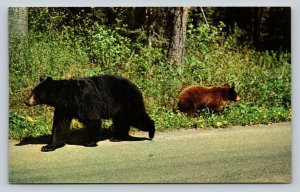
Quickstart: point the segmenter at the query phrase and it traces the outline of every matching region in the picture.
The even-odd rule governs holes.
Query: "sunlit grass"
[[[224,44],[219,44],[217,40],[222,35],[213,27],[209,29],[198,29],[189,35],[186,47],[186,59],[184,65],[176,64],[168,64],[166,57],[166,50],[158,47],[149,47],[145,45],[132,45],[130,40],[111,31],[104,34],[108,37],[104,42],[103,37],[91,36],[89,42],[77,41],[71,41],[82,38],[78,37],[74,38],[54,33],[52,37],[41,38],[30,33],[26,41],[10,39],[10,87],[9,91],[10,99],[10,138],[21,138],[31,135],[35,136],[39,134],[49,133],[52,125],[53,108],[42,106],[29,108],[25,106],[23,102],[33,87],[38,84],[39,75],[46,75],[51,76],[55,79],[66,79],[74,77],[84,77],[101,74],[116,74],[128,78],[140,88],[143,94],[147,110],[155,122],[156,127],[159,131],[183,128],[218,128],[236,125],[247,125],[285,121],[291,121],[291,77],[290,54],[270,51],[260,52],[245,47],[237,46],[234,40],[234,34],[226,38]],[[223,113],[216,114],[206,110],[199,111],[195,117],[191,118],[177,110],[177,96],[182,89],[190,85],[217,86],[225,83],[234,84],[241,98],[240,103],[233,103],[226,107]],[[99,49],[90,53],[86,46],[96,41],[94,49]],[[113,39],[121,39],[122,44],[110,50],[109,46],[119,43]],[[108,58],[105,51],[110,51]],[[90,58],[92,53],[94,60]],[[208,32],[213,29],[213,33]],[[24,46],[20,46],[23,42]]]

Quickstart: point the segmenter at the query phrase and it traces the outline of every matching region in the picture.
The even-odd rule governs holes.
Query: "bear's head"
[[[234,85],[231,87],[227,86],[229,87],[228,98],[228,100],[237,102],[238,100],[239,102],[240,98],[238,94],[235,90],[235,86]]]
[[[50,90],[51,84],[53,80],[51,77],[43,78],[45,77],[40,77],[40,82],[32,91],[30,95],[25,102],[26,105],[28,106],[32,106],[40,104],[48,104],[48,99],[49,93],[48,93],[51,89]]]

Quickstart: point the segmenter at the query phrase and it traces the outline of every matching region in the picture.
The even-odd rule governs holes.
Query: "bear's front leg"
[[[222,107],[219,103],[219,105],[215,104],[217,105],[212,105],[208,106],[211,110],[215,112],[220,113],[223,111],[223,105]]]
[[[60,133],[59,133],[61,128],[57,127],[58,126],[53,126],[52,131],[51,142],[47,145],[43,146],[41,149],[42,152],[46,152],[53,151],[56,149],[64,146],[66,142],[66,140],[61,138]]]
[[[42,152],[46,152],[53,151],[57,148],[55,144],[51,143],[47,145],[42,147],[41,150]]]
[[[70,129],[70,125],[72,118],[71,118],[63,112],[65,111],[58,110],[56,108],[54,112],[53,125],[52,129],[51,142],[47,145],[42,147],[41,150],[42,152],[46,152],[53,151],[57,148],[61,147],[65,145],[69,130]]]

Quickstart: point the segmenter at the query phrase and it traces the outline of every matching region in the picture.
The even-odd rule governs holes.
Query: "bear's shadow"
[[[84,145],[85,141],[87,141],[88,137],[87,129],[83,128],[78,128],[80,129],[72,129],[70,132],[70,134],[67,143],[69,145]],[[33,144],[48,144],[51,140],[51,135],[49,134],[45,135],[43,135],[36,137],[27,137],[21,140],[19,140],[21,141],[15,145],[18,146]],[[111,129],[100,129],[99,140],[100,141],[108,140],[112,138],[113,137],[113,133]],[[139,141],[150,140],[149,138],[143,137],[136,137],[129,135],[129,136],[126,141]]]

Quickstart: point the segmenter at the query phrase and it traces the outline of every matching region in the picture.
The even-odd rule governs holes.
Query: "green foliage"
[[[290,57],[290,53],[280,52],[260,52],[236,45],[237,34],[225,36],[222,31],[224,24],[220,23],[219,27],[207,26],[205,25],[196,29],[192,29],[193,32],[191,33],[187,43],[188,53],[187,62],[191,69],[187,67],[185,68],[186,72],[184,74],[192,75],[197,83],[203,85],[220,85],[226,83],[235,83],[238,91],[241,95],[244,101],[250,102],[254,105],[266,106],[270,107],[275,106],[277,107],[282,106],[290,107],[291,99],[291,67],[289,63]],[[206,39],[210,39],[210,41],[204,40]]]
[[[85,72],[84,67],[78,67],[85,64],[88,62],[87,54],[66,35],[58,35],[50,37],[37,35],[30,32],[26,38],[10,38],[9,51],[10,51],[9,55],[10,59],[9,67],[10,75],[9,79],[10,83],[9,92],[11,100],[10,104],[14,104],[16,99],[21,99],[18,97],[25,97],[26,91],[38,83],[39,75],[45,75],[62,78],[60,77],[68,78],[75,75],[81,75]]]
[[[117,68],[122,67],[127,63],[123,63],[129,58],[131,53],[130,46],[130,39],[123,37],[115,32],[102,26],[94,25],[89,35],[88,41],[90,45],[87,49],[87,52],[91,55],[89,55],[92,62],[99,64],[101,68]]]
[[[184,114],[178,111],[174,111],[168,108],[164,108],[162,107],[158,109],[155,107],[151,114],[153,118],[156,123],[158,130],[162,131],[174,129],[189,128],[207,128],[211,127],[218,128],[224,128],[229,126],[238,125],[267,124],[273,122],[278,122],[287,121],[291,120],[291,110],[283,107],[278,107],[268,108],[253,106],[244,103],[240,103],[225,109],[223,113],[219,114],[214,113],[209,111],[208,109],[204,109],[198,112],[197,116],[193,117],[188,117]]]
[[[49,133],[49,128],[50,126],[44,121],[39,118],[35,119],[32,117],[18,114],[12,111],[9,115],[9,136],[12,138],[18,139],[28,137],[35,137]]]
[[[180,128],[194,128],[227,127],[233,125],[248,125],[262,123],[267,123],[291,120],[291,77],[290,54],[282,52],[259,52],[237,44],[237,34],[225,34],[223,31],[224,23],[216,27],[203,25],[194,29],[190,24],[186,45],[186,58],[185,65],[175,65],[168,64],[166,56],[167,50],[160,47],[155,47],[132,42],[130,38],[120,35],[117,31],[94,23],[91,28],[85,29],[84,33],[75,33],[83,30],[78,29],[72,30],[65,28],[58,32],[48,33],[37,33],[30,31],[26,39],[10,38],[10,138],[23,138],[29,136],[36,136],[50,132],[52,121],[53,110],[48,107],[25,108],[22,104],[28,93],[37,83],[41,74],[49,75],[56,79],[112,73],[120,75],[130,79],[142,90],[145,99],[146,107],[150,115],[154,119],[157,129],[161,131]],[[242,99],[239,103],[233,103],[226,107],[223,113],[216,114],[205,109],[200,111],[196,117],[191,118],[177,111],[177,96],[182,89],[190,85],[219,86],[225,83],[236,84],[236,89]],[[81,127],[78,122],[74,122],[73,127]]]

